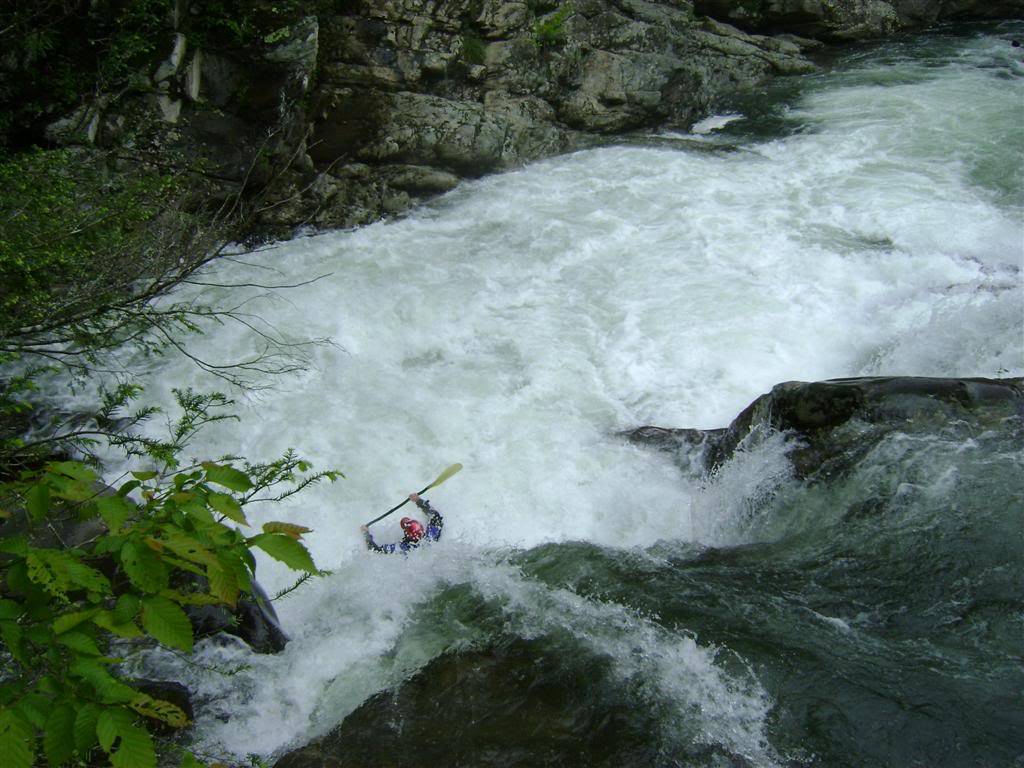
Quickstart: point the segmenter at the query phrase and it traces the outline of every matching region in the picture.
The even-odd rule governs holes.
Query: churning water
[[[348,478],[302,494],[271,513],[315,528],[308,541],[318,565],[334,572],[276,604],[292,642],[276,657],[205,641],[198,661],[239,670],[227,677],[169,657],[151,657],[149,665],[198,689],[198,739],[212,755],[273,757],[330,730],[376,694],[427,673],[433,661],[515,647],[538,679],[567,688],[558,711],[575,725],[540,719],[510,738],[517,751],[473,760],[481,713],[463,710],[457,685],[433,691],[438,742],[469,765],[1008,765],[1024,753],[1024,555],[1020,447],[999,436],[898,436],[884,442],[837,488],[805,488],[791,476],[782,437],[738,457],[712,478],[686,474],[672,457],[630,445],[616,433],[642,425],[719,428],[776,382],[857,375],[1024,376],[1024,62],[1010,42],[1024,27],[1016,24],[922,38],[851,53],[829,73],[783,81],[772,92],[738,101],[699,136],[713,151],[671,146],[597,148],[467,184],[400,221],[299,239],[213,268],[207,280],[228,284],[323,280],[247,306],[289,338],[330,337],[306,373],[276,380],[274,389],[239,401],[239,422],[214,425],[191,450],[270,460],[289,447]],[[428,482],[455,460],[466,468],[430,495],[448,521],[443,542],[408,559],[374,556],[363,548],[358,526]],[[190,363],[165,359],[151,365],[147,396],[167,405],[172,387],[219,388]],[[258,346],[244,327],[215,327],[189,349],[212,362],[230,362]],[[271,593],[291,583],[293,573],[261,561],[258,576]],[[204,301],[238,303],[251,289],[205,289]],[[531,708],[529,686],[496,693],[511,707]],[[559,727],[579,744],[577,752],[557,752]],[[391,517],[376,526],[378,541],[398,538]],[[868,496],[876,502],[871,514],[845,514]]]

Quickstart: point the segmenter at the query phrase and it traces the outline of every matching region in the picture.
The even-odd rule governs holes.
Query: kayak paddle
[[[463,466],[459,463],[455,463],[444,470],[434,481],[419,492],[419,496],[431,489],[439,485],[461,470]],[[404,501],[377,517],[365,524],[367,526],[371,525],[375,523],[394,512],[406,504],[409,500],[407,497]]]

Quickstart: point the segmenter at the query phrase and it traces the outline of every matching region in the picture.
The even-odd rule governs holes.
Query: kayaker
[[[416,519],[409,517],[403,517],[400,521],[400,526],[403,532],[403,538],[398,542],[380,545],[376,543],[367,525],[360,526],[368,549],[372,551],[384,554],[392,554],[399,552],[405,554],[418,547],[425,542],[436,542],[440,538],[444,522],[441,514],[417,494],[413,493],[407,497],[428,515],[426,527]]]

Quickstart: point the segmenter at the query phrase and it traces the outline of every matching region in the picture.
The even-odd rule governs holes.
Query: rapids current
[[[276,604],[292,642],[275,657],[208,640],[198,646],[201,663],[237,670],[225,676],[159,653],[144,659],[149,672],[185,681],[197,691],[197,744],[211,755],[272,758],[334,728],[381,691],[399,689],[440,659],[510,648],[529,659],[535,685],[495,689],[530,727],[511,737],[516,747],[486,762],[480,711],[466,710],[457,685],[432,692],[441,763],[475,765],[1009,765],[1024,758],[1024,497],[1021,446],[1002,434],[893,434],[835,485],[807,487],[792,476],[782,435],[736,457],[713,476],[684,472],[672,457],[628,444],[617,433],[641,425],[720,428],[776,382],[859,375],[1024,376],[1024,61],[1011,43],[1023,24],[948,31],[849,52],[826,73],[787,80],[736,101],[698,136],[716,150],[697,153],[662,136],[656,146],[596,148],[469,183],[399,221],[299,238],[212,268],[208,280],[225,284],[321,279],[294,291],[250,299],[248,309],[290,338],[330,337],[335,344],[315,349],[310,368],[238,403],[239,421],[207,429],[191,451],[270,459],[292,446],[319,466],[340,468],[348,479],[305,492],[274,512],[315,529],[307,539],[318,565],[333,572]],[[423,485],[454,460],[466,468],[429,497],[448,519],[443,542],[406,559],[373,556],[362,547],[358,526]],[[186,360],[140,361],[148,399],[168,406],[172,387],[219,387]],[[259,341],[239,326],[214,327],[189,348],[206,359],[225,362],[254,350]],[[258,576],[271,593],[293,581],[284,568],[261,560]],[[539,690],[557,689],[556,717],[529,719]],[[239,303],[246,288],[193,289],[202,301]],[[390,519],[376,528],[379,541],[398,531]]]

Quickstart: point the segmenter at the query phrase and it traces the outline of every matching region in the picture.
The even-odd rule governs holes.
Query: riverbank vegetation
[[[156,55],[176,6],[171,0],[88,3],[54,0],[15,5],[0,12],[0,102],[4,106],[0,129],[0,661],[0,753],[9,767],[109,764],[142,768],[162,764],[201,765],[193,754],[175,745],[174,733],[190,725],[186,706],[162,698],[119,672],[119,661],[138,647],[155,643],[187,653],[197,640],[187,613],[194,606],[219,605],[230,611],[253,594],[257,550],[306,575],[319,573],[301,539],[308,529],[288,521],[251,526],[245,509],[255,502],[278,502],[312,484],[341,476],[333,470],[316,471],[293,451],[264,464],[233,456],[190,460],[183,453],[199,428],[232,416],[228,395],[182,390],[164,436],[146,426],[158,412],[135,404],[141,391],[135,362],[151,355],[183,354],[229,387],[253,387],[270,376],[302,368],[308,342],[283,339],[240,306],[212,306],[197,298],[174,298],[173,288],[205,285],[200,271],[246,236],[258,201],[243,194],[205,194],[215,182],[197,162],[164,163],[121,149],[38,148],[45,124],[65,112],[88,92],[132,87],[134,73]],[[298,3],[207,3],[189,24],[239,44],[272,31],[278,18],[297,13]],[[189,352],[188,339],[213,323],[240,323],[259,340],[256,353],[211,363]],[[131,472],[106,482],[102,458],[120,452],[133,459]],[[70,386],[80,393],[73,413],[43,393]]]
[[[92,764],[100,757],[121,768],[156,766],[153,726],[179,730],[190,723],[183,707],[146,692],[118,672],[118,662],[137,645],[155,642],[187,653],[195,640],[187,612],[190,606],[218,604],[231,610],[252,591],[257,549],[306,575],[319,572],[300,539],[309,529],[282,521],[252,529],[244,511],[249,503],[279,501],[318,481],[340,477],[332,470],[317,472],[292,451],[272,462],[255,464],[235,456],[203,461],[185,460],[183,451],[200,428],[233,415],[226,394],[178,391],[178,414],[162,437],[144,427],[157,411],[132,407],[140,392],[131,363],[117,362],[119,350],[131,346],[130,359],[177,351],[234,386],[300,367],[303,344],[280,340],[237,307],[218,307],[167,296],[171,289],[197,280],[198,271],[227,247],[229,237],[245,224],[244,206],[212,212],[189,211],[189,178],[152,169],[112,176],[93,154],[87,163],[73,150],[23,152],[0,163],[0,462],[0,653],[0,748],[9,766]],[[239,322],[256,332],[264,342],[262,352],[227,365],[211,364],[189,353],[186,339],[209,323]],[[94,405],[69,414],[38,392],[56,384],[96,392]],[[107,486],[101,479],[102,456],[118,449],[136,459],[135,470]],[[182,750],[182,765],[199,765],[191,754]]]

